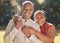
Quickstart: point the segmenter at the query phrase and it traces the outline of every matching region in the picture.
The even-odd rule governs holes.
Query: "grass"
[[[56,34],[56,36],[54,41],[56,42],[54,43],[60,43],[60,27],[57,27],[56,31],[57,29]]]
[[[54,41],[56,42],[54,43],[60,43],[60,35],[59,35],[57,36],[56,36]]]
[[[4,31],[0,31],[0,43],[4,43],[3,40]]]
[[[5,31],[5,27],[7,26],[0,26],[0,43],[5,43],[3,42],[3,38]],[[57,28],[56,36],[54,41],[56,42],[54,43],[60,43],[60,28]]]
[[[5,31],[6,26],[0,26],[0,43],[4,43],[3,40],[3,38]]]

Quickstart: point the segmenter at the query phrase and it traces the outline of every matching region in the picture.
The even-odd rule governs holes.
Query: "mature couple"
[[[4,43],[54,43],[54,41],[56,30],[53,24],[47,22],[46,19],[46,15],[44,11],[39,10],[35,12],[33,18],[34,16],[34,22],[31,18],[31,17],[34,11],[34,4],[30,1],[25,1],[24,3],[23,1],[22,8],[22,16],[15,15],[12,19],[12,21],[11,19],[9,23],[8,23],[4,37]]]

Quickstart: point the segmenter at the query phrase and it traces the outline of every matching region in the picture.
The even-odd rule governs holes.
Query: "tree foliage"
[[[45,3],[41,5],[37,0],[28,0],[33,2],[35,6],[35,12],[36,10],[43,9],[43,10],[47,11],[47,15],[48,15],[47,19],[49,22],[54,23],[55,25],[60,23],[60,0],[45,0]],[[3,22],[1,21],[1,18],[3,18],[6,19],[5,23],[7,22],[8,23],[8,22],[11,19],[11,16],[13,16],[15,13],[18,12],[17,10],[19,9],[17,9],[17,6],[21,5],[23,1],[26,1],[26,0],[0,0],[0,22]],[[15,2],[16,2],[16,3]],[[15,4],[14,3],[15,3]],[[4,21],[4,20],[3,21]]]

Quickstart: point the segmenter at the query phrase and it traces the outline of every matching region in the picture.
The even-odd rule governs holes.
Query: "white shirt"
[[[32,27],[36,30],[40,32],[40,29],[39,25],[32,20],[31,19],[29,20],[28,21],[24,23],[24,25]],[[42,41],[37,38],[33,33],[31,36],[32,37],[26,38],[26,43],[42,43]]]
[[[15,27],[14,24],[13,19],[11,20],[10,21],[7,26],[6,31],[4,37],[4,43],[42,43],[42,41],[38,39],[37,38],[36,36],[32,34],[30,38],[27,38],[23,32],[21,31],[21,27],[18,31]],[[26,22],[25,23],[22,19],[23,25],[25,25],[30,26],[37,30],[38,31],[40,31],[39,25],[32,20],[31,19],[29,20]]]

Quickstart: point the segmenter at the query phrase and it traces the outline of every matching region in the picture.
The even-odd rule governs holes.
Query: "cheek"
[[[33,12],[33,11],[29,11],[29,12],[32,16]]]
[[[38,23],[38,19],[35,19],[35,22]]]
[[[22,13],[26,13],[26,10],[23,10]]]
[[[31,15],[32,17],[33,12],[29,11],[31,12],[28,12],[30,17]]]
[[[22,15],[24,15],[24,12],[22,12]]]
[[[45,24],[46,19],[44,17],[43,21]]]
[[[30,11],[31,14],[33,14],[33,11]]]
[[[24,14],[26,12],[23,11],[22,13]]]
[[[42,24],[44,22],[42,18],[40,21],[39,19],[39,24]]]
[[[45,22],[44,18],[43,20],[42,18],[40,21],[40,24],[44,24]]]
[[[24,12],[23,11],[22,16],[26,17],[28,15]]]

